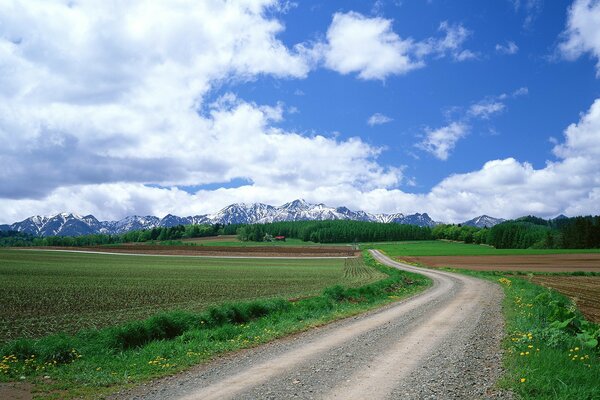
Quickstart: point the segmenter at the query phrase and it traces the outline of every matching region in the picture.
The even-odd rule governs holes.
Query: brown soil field
[[[46,250],[58,250],[83,251],[135,254],[173,255],[188,256],[221,256],[225,257],[229,256],[244,257],[352,257],[361,254],[349,247],[320,247],[264,246],[247,247],[239,246],[211,246],[207,245],[199,246],[168,246],[158,245],[130,244],[118,246],[100,246],[78,247],[40,247],[35,249]]]
[[[563,254],[541,255],[487,256],[430,256],[408,257],[400,257],[401,259],[411,263],[415,263],[433,267],[448,267],[484,271],[520,271],[543,272],[560,272],[589,271],[600,272],[600,253],[592,254]]]
[[[574,300],[578,307],[588,320],[593,322],[600,323],[600,277],[596,276],[591,277],[581,276],[543,276],[539,275],[533,277],[532,281],[537,284],[554,289]]]
[[[180,239],[184,242],[189,243],[210,243],[231,242],[238,241],[237,236],[235,235],[220,235],[222,236],[217,236],[193,238],[184,239]]]

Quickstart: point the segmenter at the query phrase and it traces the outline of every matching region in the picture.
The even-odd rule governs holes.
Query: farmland
[[[556,254],[552,255],[492,256],[435,256],[399,257],[406,261],[415,264],[420,264],[431,267],[447,267],[483,271],[507,271],[530,272],[574,272],[578,271],[595,273],[600,272],[600,254]]]
[[[554,276],[536,275],[531,279],[534,283],[554,289],[574,300],[578,307],[588,320],[598,323],[600,323],[600,277],[596,276],[589,277],[587,276]]]
[[[305,246],[301,247],[295,246],[242,246],[238,245],[224,246],[220,244],[202,245],[166,245],[144,244],[121,244],[117,245],[91,246],[87,247],[48,247],[30,248],[37,250],[52,250],[86,252],[95,252],[154,255],[175,255],[184,256],[237,257],[351,257],[359,254],[349,246]]]
[[[488,245],[466,244],[461,242],[457,242],[437,240],[438,241],[418,241],[383,243],[367,243],[362,245],[363,248],[376,248],[381,250],[390,256],[394,257],[405,256],[475,256],[479,255],[483,256],[494,255],[498,256],[515,255],[540,255],[563,254],[582,254],[595,253],[600,255],[600,249],[497,249]]]
[[[177,309],[195,311],[220,303],[272,297],[296,298],[317,294],[330,285],[358,286],[380,279],[385,275],[374,270],[362,270],[352,265],[345,267],[345,259],[233,259],[95,254],[17,250],[3,250],[0,254],[0,301],[3,305],[0,311],[0,338],[6,340],[18,337],[37,337],[56,332],[72,333],[83,328],[97,328],[145,318],[159,312]]]

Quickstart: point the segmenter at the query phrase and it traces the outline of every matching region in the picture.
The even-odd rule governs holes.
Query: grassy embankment
[[[501,272],[474,271],[458,269],[446,269],[494,281],[501,285],[506,293],[503,306],[506,323],[505,355],[504,360],[506,371],[500,385],[513,391],[522,399],[600,399],[600,391],[598,385],[600,381],[600,349],[598,343],[600,335],[600,326],[587,321],[571,300],[553,290],[542,287],[531,282],[527,279]],[[405,256],[509,254],[549,254],[538,250],[498,250],[481,246],[447,242],[415,245],[406,243],[387,246],[387,253],[398,257]]]
[[[106,393],[157,377],[176,373],[193,365],[207,361],[219,354],[252,346],[337,319],[356,314],[416,293],[429,285],[429,281],[422,276],[399,271],[378,264],[369,255],[365,255],[365,263],[351,262],[344,266],[338,265],[336,278],[338,282],[346,283],[354,281],[353,287],[336,285],[321,290],[319,294],[291,301],[281,297],[216,305],[200,312],[180,311],[163,312],[148,319],[105,328],[84,330],[74,335],[59,334],[36,339],[21,339],[5,344],[0,351],[0,381],[23,380],[34,383],[39,396],[53,398],[65,398]],[[358,287],[356,276],[371,276]],[[240,276],[237,282],[241,284],[245,280]],[[143,261],[148,262],[151,257],[145,257]],[[120,281],[117,275],[114,282]],[[228,269],[221,266],[220,271]],[[282,280],[280,285],[287,286]]]

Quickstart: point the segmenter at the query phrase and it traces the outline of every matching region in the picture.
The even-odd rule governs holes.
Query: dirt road
[[[500,341],[502,337],[501,289],[492,283],[446,272],[419,269],[396,262],[376,251],[371,252],[381,262],[397,268],[421,273],[431,278],[434,283],[432,287],[419,295],[364,315],[335,323],[266,345],[226,357],[176,376],[161,380],[119,395],[115,398],[174,399],[279,399],[289,398],[312,399],[442,399],[506,398],[506,394],[496,393],[491,389],[500,374]]]

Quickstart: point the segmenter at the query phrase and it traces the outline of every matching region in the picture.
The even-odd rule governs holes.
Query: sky
[[[104,1],[0,0],[0,223],[11,223],[31,216],[71,212],[107,220],[133,215],[195,215],[212,213],[233,202],[280,204],[296,199],[371,212],[428,213],[436,221],[459,222],[484,214],[508,219],[531,214],[543,217],[600,214],[600,0],[499,0],[495,2],[438,0],[317,1],[251,0]]]

